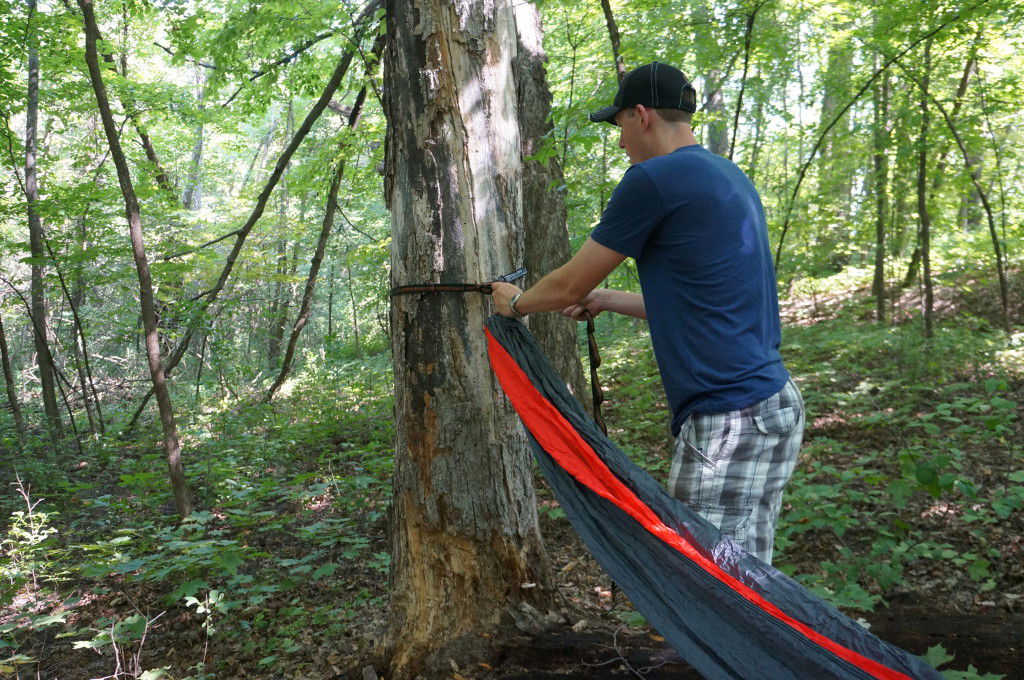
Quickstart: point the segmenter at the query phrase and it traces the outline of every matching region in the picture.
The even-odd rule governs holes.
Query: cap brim
[[[614,124],[614,117],[624,108],[616,105],[611,105],[589,114],[589,120],[592,122],[606,122]]]

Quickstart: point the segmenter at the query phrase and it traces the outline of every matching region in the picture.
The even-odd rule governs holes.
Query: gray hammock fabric
[[[669,496],[658,482],[634,464],[596,427],[541,351],[535,339],[522,323],[495,314],[486,323],[491,364],[504,390],[526,426],[538,463],[574,528],[593,555],[647,619],[686,661],[709,680],[819,680],[830,679],[941,680],[941,675],[921,659],[878,638],[778,570],[750,555],[683,503]]]

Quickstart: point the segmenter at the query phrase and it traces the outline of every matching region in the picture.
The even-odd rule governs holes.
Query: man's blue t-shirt
[[[636,260],[654,352],[673,417],[672,432],[677,435],[684,420],[692,413],[719,413],[746,408],[778,392],[790,378],[779,357],[780,331],[776,284],[762,203],[751,181],[734,163],[694,144],[631,166],[613,193],[600,222],[591,235],[596,242]]]

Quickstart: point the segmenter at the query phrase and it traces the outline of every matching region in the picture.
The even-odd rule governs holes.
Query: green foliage
[[[948,680],[1000,680],[1005,677],[1004,675],[985,673],[980,673],[973,665],[969,665],[967,671],[946,670],[942,671],[942,676]],[[954,655],[948,653],[942,645],[936,645],[929,648],[926,653],[922,658],[936,669],[954,660]]]
[[[0,540],[0,554],[6,556],[0,564],[0,607],[7,607],[22,589],[28,585],[37,586],[40,579],[51,580],[57,576],[56,564],[59,560],[60,550],[56,544],[57,527],[52,526],[57,514],[38,510],[42,499],[33,500],[30,493],[31,487],[23,482],[21,476],[16,476],[16,487],[26,509],[12,512],[6,537]]]

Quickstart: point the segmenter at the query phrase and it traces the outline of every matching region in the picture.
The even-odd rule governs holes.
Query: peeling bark
[[[392,521],[392,599],[385,650],[394,680],[441,669],[463,644],[497,630],[501,620],[523,602],[547,599],[548,567],[538,531],[529,455],[523,429],[507,406],[487,362],[483,323],[489,311],[489,300],[478,295],[426,294],[393,297],[391,311],[397,433]],[[522,167],[512,65],[516,35],[512,8],[507,1],[417,0],[410,6],[390,0],[387,10],[389,44],[385,52],[385,109],[388,119],[385,187],[392,218],[392,284],[486,280],[511,269],[523,258],[521,193]]]

